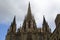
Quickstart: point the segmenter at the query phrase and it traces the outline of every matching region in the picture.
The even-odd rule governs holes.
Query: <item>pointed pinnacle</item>
[[[45,16],[43,16],[43,24],[46,23]]]
[[[16,16],[14,16],[13,22],[15,25],[16,21]]]
[[[31,10],[30,3],[29,1],[28,10],[26,18],[29,19],[27,20],[32,19],[32,15]]]

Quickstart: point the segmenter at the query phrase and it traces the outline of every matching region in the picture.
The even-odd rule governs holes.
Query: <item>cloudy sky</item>
[[[6,37],[7,30],[9,27],[15,15],[16,17],[17,28],[19,28],[21,23],[21,27],[23,22],[25,16],[27,13],[28,5],[29,1],[30,1],[31,9],[33,15],[34,15],[37,25],[37,27],[40,27],[38,28],[42,27],[43,17],[44,14],[46,21],[47,21],[49,26],[52,30],[52,33],[55,28],[55,21],[54,21],[56,17],[56,15],[60,13],[60,0],[4,0],[0,0],[0,36],[1,40],[5,40],[5,35]]]

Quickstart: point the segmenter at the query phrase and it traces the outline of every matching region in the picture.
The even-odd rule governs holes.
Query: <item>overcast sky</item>
[[[44,15],[47,22],[48,22],[49,26],[52,30],[52,32],[55,28],[55,21],[54,21],[56,17],[56,15],[60,13],[60,0],[0,0],[0,24],[6,24],[4,25],[9,24],[10,25],[12,21],[14,16],[16,15],[16,19],[17,27],[18,29],[20,27],[20,23],[22,25],[24,19],[26,14],[27,14],[28,6],[29,2],[30,2],[32,14],[34,15],[37,25],[37,27],[42,27],[43,19],[43,15]]]

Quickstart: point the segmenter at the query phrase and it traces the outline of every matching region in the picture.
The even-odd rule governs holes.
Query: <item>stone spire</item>
[[[24,29],[29,28],[37,28],[35,27],[36,25],[35,20],[31,12],[30,2],[28,6],[28,11],[23,23],[23,27]]]
[[[44,16],[43,17],[43,25],[47,23]]]
[[[15,33],[16,31],[16,20],[15,15],[13,21],[11,24],[10,29],[8,29],[9,34],[11,32]]]
[[[46,32],[50,32],[50,29],[48,23],[46,21],[44,15],[43,17],[43,31]]]
[[[43,18],[43,26],[47,27],[48,25],[48,23],[46,21],[44,15]]]
[[[16,24],[16,17],[15,15],[12,23],[12,24]]]
[[[13,21],[11,24],[10,28],[9,28],[6,36],[6,40],[11,40],[15,40],[16,28],[16,24],[15,15]],[[14,39],[12,39],[12,38],[13,38]]]
[[[43,17],[43,29],[42,27],[43,31],[43,32],[45,36],[43,37],[46,37],[45,40],[50,40],[47,38],[49,38],[51,33],[51,29],[49,27],[48,23],[46,21],[44,15]]]
[[[27,20],[31,20],[32,19],[32,15],[31,10],[30,2],[29,1],[28,10],[26,17]]]

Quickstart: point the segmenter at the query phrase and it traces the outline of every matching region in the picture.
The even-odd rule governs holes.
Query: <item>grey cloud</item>
[[[57,14],[58,13],[60,13],[60,6],[58,2],[55,2],[52,0],[47,1],[49,0],[30,0],[32,13],[34,15],[36,22],[39,28],[40,27],[42,26],[43,19],[43,15],[45,15],[45,17],[51,29],[55,28],[55,24],[54,21]],[[27,12],[29,0],[0,0],[0,22],[11,22],[13,20],[13,16],[16,15],[17,24],[17,28],[19,28],[21,23],[22,26],[22,24],[24,19],[26,14],[27,14]],[[53,23],[53,24],[52,25],[52,23]]]

